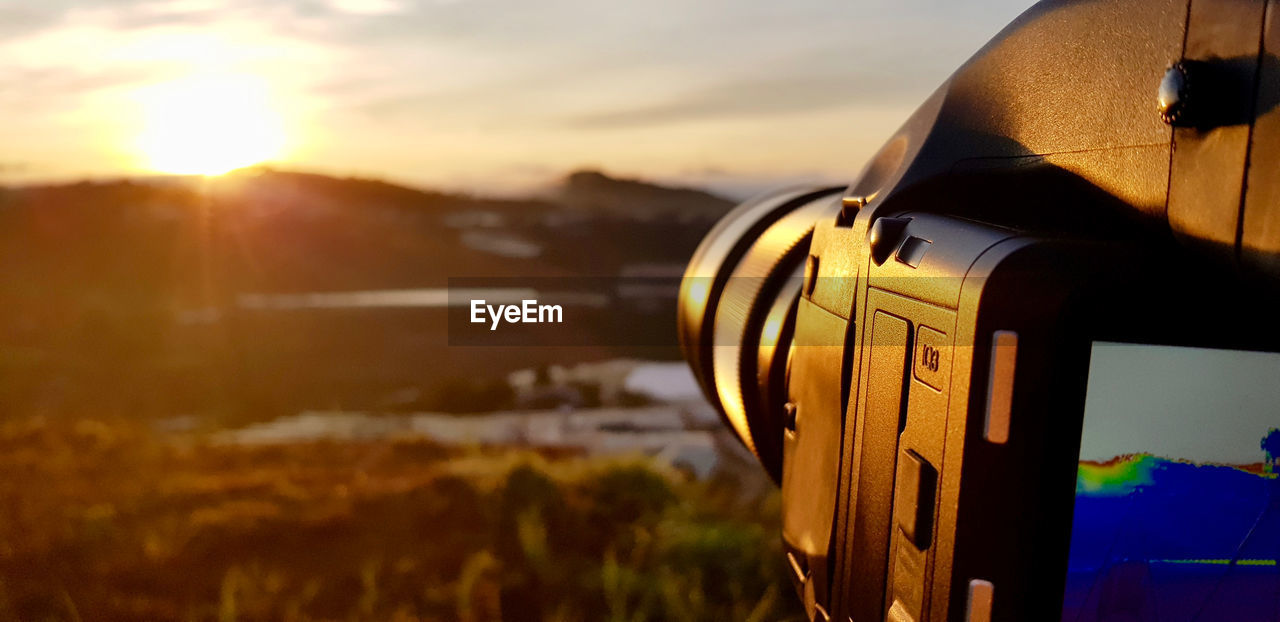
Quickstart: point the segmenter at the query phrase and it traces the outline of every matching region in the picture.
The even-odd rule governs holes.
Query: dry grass
[[[501,449],[452,448],[421,441],[302,444],[249,448],[161,438],[139,423],[30,419],[0,424],[0,620],[649,620],[774,619],[793,609],[776,548],[776,498],[744,499],[734,481],[692,482],[642,460],[596,460]]]

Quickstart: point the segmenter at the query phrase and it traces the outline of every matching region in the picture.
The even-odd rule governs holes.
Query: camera
[[[685,357],[710,401],[781,488],[785,558],[809,619],[847,621],[1280,621],[1280,323],[1274,321],[1280,273],[1280,4],[1250,0],[1049,0],[1033,6],[955,72],[895,133],[848,187],[786,189],[739,205],[708,233],[690,262],[680,290],[678,328]]]

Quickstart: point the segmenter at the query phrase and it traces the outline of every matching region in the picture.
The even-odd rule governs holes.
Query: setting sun
[[[164,173],[214,175],[280,157],[286,142],[282,119],[273,104],[269,87],[265,80],[251,75],[229,74],[192,75],[191,76],[146,87],[135,94],[142,113],[142,127],[137,139],[137,147],[151,170]]]

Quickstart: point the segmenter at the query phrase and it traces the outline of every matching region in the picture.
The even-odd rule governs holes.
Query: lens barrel
[[[837,212],[844,187],[791,189],[772,193],[743,203],[726,215],[710,230],[693,255],[682,282],[678,306],[678,329],[683,352],[707,397],[748,449],[759,459],[776,482],[781,479],[783,429],[786,424],[786,374],[806,258],[814,224],[821,216]]]

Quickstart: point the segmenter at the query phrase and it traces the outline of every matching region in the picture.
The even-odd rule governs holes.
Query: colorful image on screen
[[[1095,341],[1092,347],[1062,621],[1067,622],[1280,622],[1280,353],[1252,352]]]

